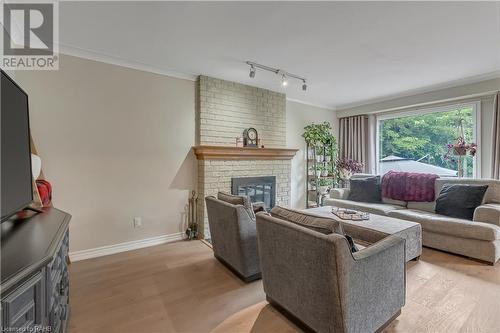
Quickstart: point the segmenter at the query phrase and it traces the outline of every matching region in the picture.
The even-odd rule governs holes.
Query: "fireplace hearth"
[[[239,177],[231,179],[232,187],[232,194],[237,195],[248,196],[252,202],[264,202],[266,210],[269,211],[275,205],[276,191],[276,176],[262,176],[260,177]]]

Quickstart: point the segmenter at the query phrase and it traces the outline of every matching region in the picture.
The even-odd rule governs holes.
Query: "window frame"
[[[477,143],[477,148],[475,157],[473,160],[473,174],[472,179],[481,178],[481,101],[471,101],[473,102],[468,102],[438,106],[434,107],[428,107],[420,109],[415,109],[390,113],[380,114],[376,115],[375,142],[376,145],[375,150],[375,168],[376,174],[380,174],[380,122],[386,120],[398,118],[417,116],[432,113],[452,111],[461,108],[469,107],[472,108],[473,120],[473,142]]]

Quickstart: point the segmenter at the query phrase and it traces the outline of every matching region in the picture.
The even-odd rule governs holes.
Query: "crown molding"
[[[340,105],[335,108],[339,112],[359,107],[382,102],[423,94],[446,89],[453,88],[495,79],[500,79],[500,70],[493,71],[478,75],[465,78],[432,85],[420,88],[408,90],[400,93],[379,97],[362,101]]]
[[[136,61],[104,54],[75,47],[62,44],[59,44],[59,53],[67,55],[95,61],[119,66],[162,75],[185,80],[196,81],[198,75],[179,72],[150,65]]]
[[[326,109],[331,111],[335,111],[337,109],[334,107],[330,106],[321,104],[317,104],[304,101],[287,97],[286,100],[288,101],[302,104],[318,108]]]

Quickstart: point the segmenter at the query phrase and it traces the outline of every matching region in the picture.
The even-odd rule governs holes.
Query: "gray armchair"
[[[220,194],[219,197],[228,200],[225,201],[209,196],[205,198],[206,202],[211,240],[215,257],[232,271],[239,277],[246,282],[254,281],[261,278],[260,265],[257,244],[256,227],[252,212],[242,204],[234,204],[238,199],[225,194]]]
[[[405,251],[404,240],[395,236],[390,236],[371,246],[352,254],[346,238],[338,233],[324,234],[282,219],[259,213],[256,218],[263,284],[267,299],[271,304],[300,326],[319,332],[374,332],[383,328],[399,315],[405,302]]]

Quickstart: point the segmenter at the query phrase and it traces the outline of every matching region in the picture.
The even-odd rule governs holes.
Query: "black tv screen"
[[[1,93],[1,171],[1,221],[5,220],[18,211],[24,208],[32,202],[33,195],[32,190],[31,158],[30,145],[29,119],[28,106],[28,95],[3,71],[1,71],[1,81],[0,85]]]

